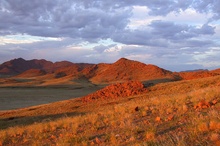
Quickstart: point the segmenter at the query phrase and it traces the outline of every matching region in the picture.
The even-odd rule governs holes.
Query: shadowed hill
[[[25,71],[22,73],[16,76],[16,77],[23,78],[32,77],[36,77],[41,76],[46,74],[47,73],[43,70],[37,69],[30,69],[26,71]]]
[[[21,73],[30,69],[39,69],[47,71],[50,70],[50,69],[53,65],[53,63],[49,61],[47,61],[43,59],[39,60],[35,59],[31,60],[25,60],[22,58],[17,58],[19,59],[14,59],[6,62],[1,65],[0,66],[0,74],[15,75]]]
[[[110,65],[111,64],[99,63],[101,64],[97,64],[93,66],[85,68],[85,69],[81,71],[83,72],[81,72],[83,76],[85,76],[87,78],[91,78],[96,76],[101,72],[102,72],[107,69]]]
[[[79,76],[80,72],[84,69],[88,68],[93,67],[93,64],[80,63],[78,64],[72,64],[71,66],[63,67],[61,69],[61,67],[55,71],[54,70],[55,76],[56,77],[63,77],[69,75],[71,75],[75,77]]]
[[[1,65],[0,66],[0,74],[15,75],[21,73],[30,69],[41,69],[45,70],[47,68],[51,68],[49,67],[53,65],[53,63],[52,62],[44,60],[35,60],[37,59],[27,61],[21,58],[16,59],[12,60],[6,62]]]
[[[66,61],[56,62],[54,63],[43,59],[39,60],[35,59],[31,60],[25,60],[22,58],[17,58],[19,59],[14,59],[6,62],[0,65],[0,74],[9,75],[16,75],[24,72],[31,69],[37,69],[46,71],[47,73],[60,72],[58,71],[63,69],[61,68],[65,68],[64,71],[72,72],[70,70],[74,68],[76,66],[81,70],[85,68],[86,67],[91,66],[94,64],[78,63],[74,63]],[[69,66],[70,68],[69,70],[68,68]],[[73,67],[70,66],[75,66]]]

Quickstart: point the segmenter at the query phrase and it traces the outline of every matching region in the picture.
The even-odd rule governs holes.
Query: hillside
[[[197,145],[220,145],[220,115],[219,111],[220,107],[220,76],[216,76],[199,79],[162,83],[148,87],[144,87],[141,83],[128,83],[110,85],[91,94],[85,97],[58,102],[10,111],[0,112],[0,144],[3,145],[57,145],[61,144],[68,145],[157,145],[173,146],[178,145],[186,146]],[[111,92],[117,88],[117,92],[126,89],[130,89],[128,85],[134,85],[138,85],[131,89],[137,88],[138,94],[130,95],[121,98],[98,98],[91,102],[85,102],[85,98],[102,94],[107,95],[108,89]],[[121,95],[116,92],[117,97]]]
[[[38,69],[31,69],[27,70],[20,74],[15,77],[18,78],[23,78],[36,77],[41,76],[46,74],[46,72],[42,70]]]
[[[50,68],[53,64],[52,62],[48,61],[41,59],[43,60],[35,60],[37,59],[27,61],[21,58],[17,58],[19,59],[14,59],[6,62],[0,65],[0,74],[16,75],[25,71],[26,71],[30,69],[38,69],[47,70],[45,69]]]
[[[100,83],[119,82],[133,80],[144,81],[152,79],[165,78],[176,79],[172,72],[166,70],[158,67],[154,65],[147,65],[143,63],[136,61],[130,60],[123,58],[120,59],[114,63],[109,65],[103,69],[99,71],[97,71],[96,75],[90,78],[91,81],[95,83]]]

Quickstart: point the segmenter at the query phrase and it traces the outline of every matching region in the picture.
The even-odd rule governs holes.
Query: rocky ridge
[[[141,82],[137,81],[127,81],[129,82],[119,83],[113,84],[105,87],[105,88],[99,90],[84,97],[82,97],[82,101],[84,102],[88,102],[100,100],[116,99],[126,97],[143,94],[148,92],[147,88],[145,88],[143,84]]]

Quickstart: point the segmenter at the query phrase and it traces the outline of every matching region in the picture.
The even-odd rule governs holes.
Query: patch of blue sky
[[[45,37],[33,36],[25,34],[15,34],[17,35],[12,35],[0,36],[0,45],[11,44],[24,44],[37,42],[46,41],[61,41],[62,39],[63,38],[59,38]]]

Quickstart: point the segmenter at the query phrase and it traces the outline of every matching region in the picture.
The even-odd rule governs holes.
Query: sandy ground
[[[7,110],[9,110],[21,108],[38,105],[43,104],[45,104],[58,101],[65,100],[78,97],[84,96],[97,90],[101,88],[102,87],[97,87],[93,86],[95,87],[74,88],[68,87],[55,87],[45,88],[41,87],[29,88],[22,87],[18,88],[0,88],[0,111]]]

